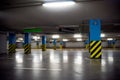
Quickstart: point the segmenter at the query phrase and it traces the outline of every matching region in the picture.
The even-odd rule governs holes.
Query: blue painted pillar
[[[25,33],[24,36],[24,53],[26,54],[30,54],[31,52],[31,33]]]
[[[54,39],[53,42],[53,49],[56,50],[56,39]]]
[[[111,46],[111,40],[108,40],[108,48],[112,47]]]
[[[60,41],[60,49],[63,49],[63,41]]]
[[[115,46],[116,40],[108,40],[108,44],[109,48],[115,48]]]
[[[8,53],[10,53],[11,54],[16,52],[16,34],[14,33],[9,33],[9,38],[8,36],[9,42],[9,46]]]
[[[42,51],[46,51],[46,36],[42,36]]]
[[[101,36],[100,38],[101,30],[101,23],[100,19],[96,19],[96,20],[91,19],[89,22],[91,23],[89,23],[90,25],[90,36],[89,34],[90,41],[90,45],[88,46],[90,46],[89,50],[90,48],[89,52],[90,50],[90,58],[95,59],[101,58],[102,53],[101,50],[102,49],[101,42]]]
[[[115,46],[116,40],[112,40],[112,46],[115,50]]]

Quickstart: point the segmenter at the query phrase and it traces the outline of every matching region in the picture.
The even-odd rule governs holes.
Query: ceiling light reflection
[[[67,51],[63,51],[63,62],[66,63],[68,62],[68,52]]]
[[[79,55],[79,53],[75,56],[74,61],[74,63],[78,64],[82,64],[83,60],[82,58],[82,54]]]
[[[57,7],[63,7],[61,8],[66,7],[72,5],[76,4],[75,3],[74,1],[63,1],[65,2],[62,1],[60,2],[56,2],[44,3],[43,6],[46,7],[56,8]]]
[[[17,63],[23,63],[23,57],[20,55],[16,55],[16,57],[15,58]]]

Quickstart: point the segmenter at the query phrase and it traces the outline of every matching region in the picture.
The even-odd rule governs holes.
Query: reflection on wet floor
[[[0,57],[1,62],[0,67],[0,76],[1,74],[0,79],[3,80],[9,80],[9,78],[13,80],[23,80],[27,79],[32,80],[70,80],[120,80],[119,76],[120,74],[120,51],[118,50],[103,50],[103,52],[102,59],[89,59],[89,54],[87,50],[54,50],[50,49],[44,52],[43,52],[40,50],[32,50],[32,53],[27,55],[24,54],[24,50],[17,50],[16,54],[10,57],[9,58],[4,56]],[[7,77],[4,76],[8,75],[7,76]]]

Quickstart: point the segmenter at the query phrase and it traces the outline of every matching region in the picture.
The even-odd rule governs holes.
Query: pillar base
[[[91,41],[90,44],[90,49],[89,47],[90,51],[89,49],[91,55],[90,56],[91,59],[101,59],[102,52],[100,51],[102,50],[101,41]]]
[[[25,44],[24,47],[24,53],[26,54],[30,54],[31,52],[31,44]]]
[[[39,49],[39,45],[38,46],[37,44],[36,49]]]
[[[89,44],[86,44],[86,49],[89,49]]]
[[[60,45],[60,49],[62,49],[62,45]]]
[[[8,53],[11,54],[12,54],[16,52],[16,44],[9,44],[9,46]]]
[[[54,45],[53,49],[56,50],[56,45]]]
[[[46,51],[46,45],[42,45],[42,51]]]

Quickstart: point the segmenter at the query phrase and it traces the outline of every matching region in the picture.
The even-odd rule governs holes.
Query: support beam
[[[90,58],[93,59],[97,59],[101,58],[102,53],[101,50],[102,49],[101,42],[101,36],[100,38],[101,30],[101,23],[100,19],[96,19],[96,20],[91,19],[90,22],[90,37],[89,35],[90,41],[90,49],[89,47],[90,51],[89,49],[90,53]]]
[[[15,53],[16,51],[16,34],[14,33],[9,33],[9,43],[8,47],[9,45],[8,49],[8,53],[11,54]]]
[[[42,51],[46,51],[46,36],[42,36]]]
[[[24,36],[24,53],[26,54],[30,54],[31,52],[31,34],[29,33],[25,33]]]
[[[56,50],[56,39],[54,39],[53,42],[53,49]]]
[[[63,41],[60,41],[60,48],[62,51],[63,47]]]

